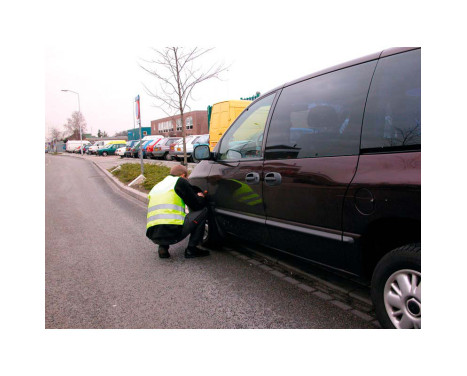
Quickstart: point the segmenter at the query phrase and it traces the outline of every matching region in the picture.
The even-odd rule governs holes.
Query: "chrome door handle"
[[[270,172],[266,174],[264,179],[265,183],[269,186],[276,186],[281,184],[281,174],[276,172]]]
[[[254,172],[249,172],[251,173],[246,174],[245,180],[247,184],[253,185],[254,184],[258,184],[260,180],[260,177],[258,173]]]

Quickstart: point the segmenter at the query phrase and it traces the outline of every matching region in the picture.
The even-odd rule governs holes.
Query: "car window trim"
[[[363,148],[360,149],[360,154],[364,155],[371,154],[382,154],[397,153],[414,152],[421,151],[421,144],[411,144],[413,145],[391,146],[385,147]]]

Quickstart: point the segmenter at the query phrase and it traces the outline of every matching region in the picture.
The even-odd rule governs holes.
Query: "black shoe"
[[[159,246],[158,252],[159,256],[159,258],[170,258],[170,253],[168,251],[168,247]]]
[[[185,251],[185,258],[191,258],[208,256],[211,253],[207,250],[201,249],[197,247],[187,247]]]

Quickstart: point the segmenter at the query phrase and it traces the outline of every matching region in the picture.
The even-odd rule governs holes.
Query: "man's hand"
[[[207,196],[208,191],[206,190],[203,192],[198,192],[197,195],[201,197],[205,197],[206,194]]]

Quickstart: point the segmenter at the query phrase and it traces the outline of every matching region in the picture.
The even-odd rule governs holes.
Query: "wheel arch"
[[[420,220],[404,218],[385,218],[371,223],[361,238],[362,273],[365,277],[370,278],[377,264],[381,259],[385,255],[392,250],[401,246],[412,243],[420,243],[421,239],[421,224]]]

